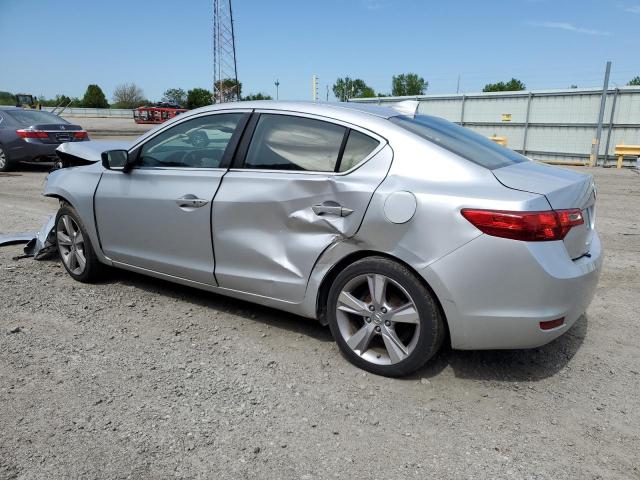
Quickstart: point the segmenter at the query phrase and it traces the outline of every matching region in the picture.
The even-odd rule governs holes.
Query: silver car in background
[[[328,324],[342,352],[354,365],[388,377],[406,375],[425,364],[446,340],[455,349],[509,349],[541,346],[566,332],[585,311],[594,294],[601,265],[602,249],[595,227],[595,186],[589,175],[536,163],[471,131],[438,118],[417,114],[417,102],[403,102],[390,109],[359,104],[323,104],[288,102],[247,102],[217,105],[191,111],[155,128],[121,150],[98,142],[63,145],[61,156],[96,162],[86,166],[62,169],[49,174],[44,194],[61,200],[56,222],[58,250],[68,273],[78,281],[94,281],[108,265],[293,312]]]

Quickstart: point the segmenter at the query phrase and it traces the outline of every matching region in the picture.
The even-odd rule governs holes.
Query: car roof
[[[258,109],[284,111],[322,115],[335,118],[348,120],[342,117],[351,117],[356,116],[369,118],[372,116],[387,119],[391,117],[401,115],[402,112],[389,107],[368,104],[344,102],[336,103],[313,102],[303,101],[285,101],[258,100],[254,101],[249,101],[215,104],[198,109],[199,112],[233,109]]]

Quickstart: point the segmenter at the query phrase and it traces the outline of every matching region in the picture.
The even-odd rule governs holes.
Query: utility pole
[[[596,136],[592,143],[592,148],[590,158],[589,166],[593,167],[598,165],[598,160],[602,130],[604,113],[606,103],[606,99],[610,75],[611,65],[611,61],[607,61],[605,73],[603,88],[600,101],[600,107],[596,132]]]
[[[318,79],[317,75],[314,74],[312,77],[312,99],[314,102],[318,102]]]
[[[279,100],[279,87],[280,83],[278,79],[275,80],[274,84],[276,88],[276,100]]]

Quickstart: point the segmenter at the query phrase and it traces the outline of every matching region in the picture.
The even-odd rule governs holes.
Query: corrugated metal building
[[[602,88],[536,91],[498,92],[400,97],[386,97],[363,99],[353,99],[349,101],[382,104],[408,100],[420,100],[418,112],[442,117],[472,129],[484,135],[506,137],[508,146],[537,160],[581,163],[588,162],[592,144],[596,134]],[[599,162],[613,163],[615,144],[640,145],[640,87],[618,87],[607,91],[603,130],[600,148]]]

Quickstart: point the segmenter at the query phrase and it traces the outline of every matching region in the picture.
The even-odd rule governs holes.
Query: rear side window
[[[420,115],[414,117],[402,116],[389,118],[390,121],[433,143],[476,164],[492,170],[528,160],[527,158],[510,149],[501,146],[479,134],[448,121],[436,117]]]
[[[248,150],[245,162],[245,168],[252,169],[266,169],[306,171],[334,172],[340,149],[346,129],[341,126],[318,120],[301,117],[285,115],[261,114]]]
[[[340,172],[344,172],[351,169],[367,157],[372,151],[376,149],[380,142],[371,137],[355,130],[350,130],[338,171]]]

